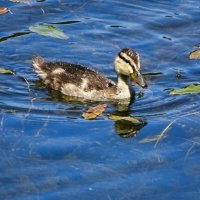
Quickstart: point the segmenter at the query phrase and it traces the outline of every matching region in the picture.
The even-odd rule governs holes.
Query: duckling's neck
[[[121,98],[129,98],[131,97],[130,90],[130,80],[129,76],[124,75],[120,74],[118,74],[118,80],[117,84],[118,92],[118,96]]]

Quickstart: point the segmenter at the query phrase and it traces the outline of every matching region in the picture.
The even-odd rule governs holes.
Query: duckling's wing
[[[111,80],[107,78],[102,74],[92,69],[79,65],[72,64],[66,63],[59,63],[58,62],[59,66],[63,66],[62,69],[63,69],[63,73],[61,73],[57,76],[59,77],[61,82],[68,84],[72,84],[80,88],[81,88],[85,91],[98,90],[96,91],[103,90],[104,90],[111,87],[115,85],[115,83]]]
[[[54,89],[61,90],[61,87],[67,87],[70,85],[72,85],[85,91],[85,92],[93,90],[104,90],[116,86],[114,82],[111,80],[107,78],[102,74],[92,69],[79,65],[63,62],[45,62],[41,57],[37,57],[33,59],[33,65],[35,69],[38,74],[45,82],[49,86]]]

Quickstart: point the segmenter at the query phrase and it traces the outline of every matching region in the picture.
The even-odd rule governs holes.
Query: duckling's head
[[[143,88],[147,88],[147,85],[140,71],[140,58],[138,53],[137,53],[133,50],[129,48],[124,48],[126,49],[122,49],[118,54],[115,60],[115,68],[116,72],[120,75],[121,74],[126,76],[130,76],[133,80],[136,83]]]

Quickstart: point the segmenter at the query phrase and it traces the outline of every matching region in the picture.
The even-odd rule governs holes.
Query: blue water
[[[17,3],[1,0],[0,7],[8,7],[12,13],[0,15],[0,67],[14,71],[15,75],[0,74],[0,199],[13,200],[88,199],[111,200],[146,199],[199,199],[200,191],[200,176],[199,163],[200,139],[199,135],[200,121],[200,94],[174,96],[168,95],[172,88],[180,88],[193,83],[199,83],[200,67],[200,60],[188,60],[188,55],[200,42],[200,17],[199,13],[200,3],[194,0],[155,1],[157,0],[125,1],[113,0],[107,1],[83,0],[63,1],[65,0],[34,1],[30,4]],[[38,78],[31,65],[31,60],[34,55],[40,54],[48,60],[59,60],[88,65],[102,72],[112,79],[117,78],[113,69],[113,60],[116,54],[124,47],[131,47],[140,53],[142,70],[146,77],[149,86],[147,90],[143,90],[134,85],[136,96],[135,100],[123,115],[134,117],[146,122],[143,127],[136,127],[131,123],[123,125],[123,121],[116,122],[108,119],[108,114],[116,113],[117,109],[115,105],[107,103],[107,108],[104,114],[95,120],[84,120],[81,115],[89,106],[85,104],[68,102],[50,92],[46,88],[37,86]],[[44,22],[63,30],[69,36],[69,40],[61,40],[29,32],[29,27]],[[159,141],[155,139],[174,119],[175,121]],[[131,136],[134,130],[138,130],[135,136]],[[150,143],[149,138],[154,140]]]

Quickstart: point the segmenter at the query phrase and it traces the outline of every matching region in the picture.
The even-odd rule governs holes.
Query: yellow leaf
[[[116,121],[121,120],[125,120],[129,121],[133,123],[143,123],[141,121],[135,118],[128,116],[123,116],[111,115],[110,114],[109,119]]]
[[[97,115],[93,113],[90,113],[84,112],[82,116],[85,117],[83,118],[88,120],[89,119],[96,119]]]
[[[148,137],[147,137],[139,141],[139,143],[145,143],[154,142],[158,140],[160,136],[161,135],[154,135],[156,136]]]
[[[195,50],[191,52],[190,51],[189,58],[190,59],[200,59],[200,49],[196,49],[198,50]]]
[[[14,75],[15,73],[13,71],[2,68],[0,68],[0,74],[9,74]]]

